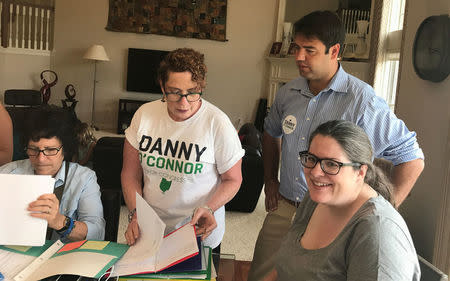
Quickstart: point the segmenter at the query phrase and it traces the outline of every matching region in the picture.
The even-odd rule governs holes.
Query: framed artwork
[[[280,54],[280,51],[282,46],[282,42],[274,42],[272,45],[270,52],[270,56],[276,56]]]
[[[227,41],[226,34],[227,0],[192,0],[188,1],[184,0],[109,0],[109,8],[107,26],[104,28],[109,31],[141,33],[154,34],[202,39],[207,39],[221,41]]]

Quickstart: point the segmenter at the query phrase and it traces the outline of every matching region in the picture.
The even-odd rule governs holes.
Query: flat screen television
[[[126,90],[136,92],[151,93],[162,94],[158,80],[157,82],[157,73],[161,60],[167,55],[168,51],[154,50],[130,48],[128,50],[127,79]]]

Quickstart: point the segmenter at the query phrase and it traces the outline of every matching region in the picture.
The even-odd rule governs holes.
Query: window
[[[385,99],[391,109],[394,110],[397,87],[400,53],[405,7],[405,0],[394,0],[389,2],[383,8],[383,12],[388,13],[382,17],[385,19],[384,30],[379,34],[384,34],[380,41],[382,45],[381,54],[379,54],[380,58],[376,67],[376,77],[374,83],[374,87],[377,94],[378,95]]]

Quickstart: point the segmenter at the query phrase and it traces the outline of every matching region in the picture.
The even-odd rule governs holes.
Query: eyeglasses
[[[188,102],[195,102],[199,100],[202,94],[202,92],[189,92],[189,90],[187,94],[181,94],[181,92],[167,92],[166,90],[165,94],[168,101],[173,102],[177,102],[181,101],[181,100],[184,96]]]
[[[27,147],[25,149],[28,156],[38,156],[41,152],[46,156],[55,156],[61,150],[62,146],[62,145],[58,148],[48,148],[42,149],[42,150],[37,148]]]
[[[360,167],[363,164],[354,162],[350,163],[344,163],[329,159],[321,159],[310,153],[306,151],[303,151],[299,153],[301,163],[303,167],[311,169],[315,167],[318,162],[320,162],[320,166],[323,172],[330,175],[335,175],[339,173],[341,167],[344,166]]]

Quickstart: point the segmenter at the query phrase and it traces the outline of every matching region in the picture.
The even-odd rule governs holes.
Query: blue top
[[[94,171],[75,163],[70,163],[67,179],[59,208],[61,214],[68,216],[75,220],[83,222],[87,225],[88,230],[86,239],[103,240],[105,232],[105,221],[103,217],[103,209],[99,185]],[[0,174],[10,174],[33,175],[34,170],[29,159],[25,159],[8,163],[0,167]],[[59,188],[63,185],[65,176],[65,165],[65,160],[55,177],[55,188]],[[59,239],[59,235],[54,231],[51,239]]]
[[[290,81],[277,92],[274,103],[268,115],[265,119],[264,128],[271,137],[282,138],[281,166],[280,175],[280,190],[281,195],[293,201],[301,201],[307,191],[307,187],[298,153],[308,149],[308,143],[311,133],[321,124],[331,120],[341,119],[353,122],[364,129],[372,143],[375,157],[390,160],[394,165],[425,157],[418,145],[415,132],[410,132],[402,120],[398,119],[383,99],[377,96],[371,86],[353,76],[348,74],[340,67],[328,86],[315,96],[310,90],[306,79],[302,77]]]

